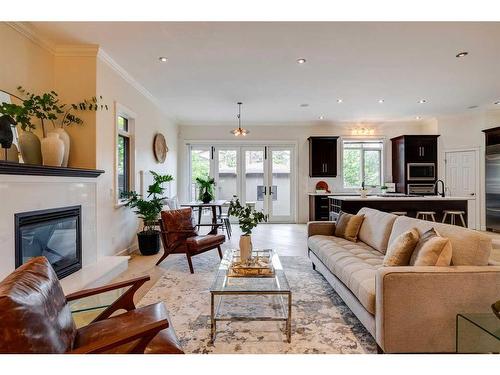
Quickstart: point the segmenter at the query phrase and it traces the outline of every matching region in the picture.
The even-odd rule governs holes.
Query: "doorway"
[[[219,144],[214,146],[201,144],[190,144],[190,200],[196,200],[197,192],[195,178],[201,176],[209,176],[214,178],[216,198],[229,201],[235,195],[239,197],[240,201],[255,206],[256,210],[261,211],[268,215],[269,222],[275,222],[289,223],[295,221],[295,145],[256,144],[250,145]]]

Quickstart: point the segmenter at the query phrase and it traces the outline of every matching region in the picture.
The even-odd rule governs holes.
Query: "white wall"
[[[438,138],[439,152],[439,178],[445,180],[445,151],[465,149],[477,149],[479,153],[480,168],[478,173],[480,185],[480,190],[477,194],[478,197],[480,224],[481,229],[485,229],[485,160],[485,145],[484,134],[482,130],[495,127],[500,126],[500,110],[493,110],[489,111],[477,111],[470,113],[451,116],[438,117],[436,120],[437,132],[441,136]]]
[[[115,146],[115,107],[114,103],[118,103],[136,114],[134,135],[135,143],[135,189],[140,193],[140,171],[146,171],[153,170],[157,172],[177,176],[177,128],[157,106],[126,81],[104,61],[97,59],[97,94],[103,96],[110,105],[110,111],[98,112],[97,117],[97,168],[105,170],[105,174],[100,177],[98,187],[98,243],[100,256],[113,254],[135,246],[136,234],[139,223],[136,217],[128,207],[115,207],[114,186]],[[158,132],[164,133],[169,149],[165,163],[160,165],[155,161],[153,151],[153,137]],[[176,195],[176,182],[171,183],[171,195]]]
[[[298,194],[297,221],[303,223],[308,222],[309,206],[307,193],[314,190],[315,185],[321,178],[309,178],[309,152],[307,139],[309,136],[334,135],[351,138],[352,129],[364,127],[374,129],[374,137],[385,139],[384,172],[386,183],[392,179],[390,138],[403,134],[423,134],[423,128],[427,131],[432,128],[426,123],[418,121],[412,122],[392,122],[372,124],[341,124],[281,125],[259,125],[255,126],[245,125],[251,132],[244,141],[260,141],[264,142],[281,141],[289,141],[293,143],[297,143],[298,165],[297,179],[298,183]],[[183,201],[188,200],[188,170],[187,149],[185,145],[186,141],[235,141],[235,137],[230,132],[234,125],[226,126],[213,126],[207,125],[197,126],[183,125],[179,127],[179,138],[178,142],[179,148],[179,198]],[[336,178],[329,178],[323,179],[329,184],[331,191],[342,191],[342,182],[340,176]]]

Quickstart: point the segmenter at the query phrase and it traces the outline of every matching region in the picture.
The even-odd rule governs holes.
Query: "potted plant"
[[[214,190],[215,182],[214,178],[208,177],[207,178],[197,177],[196,182],[198,186],[199,191],[198,195],[198,199],[204,203],[208,203],[213,200],[215,199],[215,195]]]
[[[242,206],[238,198],[234,197],[231,201],[229,206],[228,215],[233,216],[238,218],[240,228],[243,233],[240,237],[239,243],[241,260],[243,261],[247,261],[251,259],[252,249],[251,233],[253,228],[255,228],[259,223],[267,221],[267,215],[255,210],[251,207],[246,205]]]
[[[380,190],[382,194],[386,194],[388,190],[388,186],[382,185],[381,187],[380,185]]]
[[[123,195],[128,198],[126,206],[132,208],[139,218],[143,220],[144,227],[143,230],[137,233],[139,250],[144,255],[152,255],[157,254],[160,248],[160,232],[156,228],[165,197],[162,196],[164,191],[163,184],[174,179],[171,175],[161,175],[155,172],[150,171],[155,181],[149,186],[147,194],[147,199],[145,199],[135,191],[129,191]]]

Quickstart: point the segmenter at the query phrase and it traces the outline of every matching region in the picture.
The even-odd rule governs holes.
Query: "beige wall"
[[[422,134],[426,131],[430,131],[425,122],[392,122],[362,125],[345,123],[320,125],[314,124],[308,125],[304,124],[300,125],[261,125],[257,126],[245,125],[252,132],[243,141],[258,142],[287,141],[297,144],[298,169],[297,174],[297,221],[302,223],[307,222],[309,209],[307,193],[314,190],[315,184],[320,180],[324,180],[329,184],[331,191],[342,191],[342,182],[340,176],[336,178],[309,178],[309,168],[308,143],[307,138],[311,136],[328,135],[336,135],[344,137],[351,137],[352,128],[364,127],[374,129],[376,137],[385,139],[384,172],[386,183],[392,180],[390,138],[403,134]],[[233,123],[231,126],[179,126],[179,198],[184,201],[188,199],[187,192],[189,183],[186,141],[198,141],[225,140],[234,142],[236,138],[228,132],[235,127]]]
[[[14,93],[18,84],[36,92],[56,90],[64,101],[73,102],[101,94],[109,107],[108,111],[93,113],[86,113],[81,116],[85,122],[84,126],[73,125],[67,129],[72,141],[70,157],[70,166],[104,169],[105,173],[97,179],[97,189],[96,201],[89,204],[97,207],[94,223],[97,227],[97,247],[97,258],[117,253],[135,246],[136,234],[140,222],[128,208],[116,207],[114,198],[115,102],[127,107],[136,114],[135,145],[135,188],[140,191],[139,172],[152,170],[172,174],[176,179],[177,169],[177,126],[171,122],[158,106],[129,83],[130,77],[124,78],[96,55],[90,56],[88,47],[79,51],[77,47],[56,57],[49,49],[43,47],[5,23],[0,23],[0,45],[8,54],[9,63],[3,62],[0,71],[0,88]],[[155,163],[152,147],[153,138],[158,131],[165,135],[170,150],[164,165]],[[170,195],[176,195],[176,180],[170,184]],[[0,218],[12,222],[11,216]],[[1,233],[10,238],[14,233]],[[30,197],[21,197],[25,203]],[[37,202],[33,202],[33,207],[38,207]],[[33,196],[36,201],[40,198]]]
[[[106,63],[99,59],[97,63],[97,92],[105,97],[107,102],[111,104],[109,112],[97,112],[97,168],[107,171],[100,178],[98,186],[98,206],[102,207],[98,212],[98,242],[102,249],[99,254],[103,255],[112,254],[131,247],[135,242],[138,220],[128,207],[115,207],[114,187],[115,143],[115,103],[124,106],[135,114],[135,173],[134,177],[136,190],[140,192],[140,172],[152,170],[166,174],[177,175],[177,126],[170,121],[162,111],[121,77]],[[169,150],[165,164],[159,164],[155,161],[152,147],[154,135],[159,131],[166,137]],[[174,196],[176,192],[176,180],[170,184],[170,195]]]

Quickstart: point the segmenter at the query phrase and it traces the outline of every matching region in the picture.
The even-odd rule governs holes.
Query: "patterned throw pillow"
[[[383,263],[384,266],[405,266],[409,265],[410,259],[415,247],[419,241],[420,237],[418,230],[419,229],[413,228],[412,229],[402,233],[391,242],[388,247]]]
[[[447,238],[439,236],[439,233],[433,228],[423,234],[415,248],[410,260],[410,265],[419,266],[447,266],[451,265],[452,251],[451,241]]]
[[[357,242],[358,234],[364,219],[364,215],[357,215],[349,214],[344,212],[340,212],[339,216],[336,223],[335,236],[343,238],[352,242]]]

